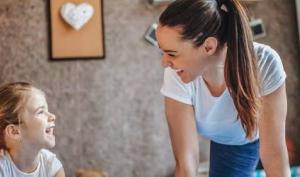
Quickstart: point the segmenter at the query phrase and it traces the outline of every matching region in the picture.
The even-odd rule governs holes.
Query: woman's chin
[[[181,77],[182,83],[183,81],[186,85],[187,84],[193,81],[193,79],[194,81],[196,77],[193,77],[189,75],[185,75],[184,77]]]

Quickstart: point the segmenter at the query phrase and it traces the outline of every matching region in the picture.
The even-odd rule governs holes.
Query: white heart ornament
[[[66,3],[64,4],[63,4],[60,10],[61,15],[64,20],[75,29],[78,30],[79,30],[90,20],[93,15],[94,11],[93,6],[87,3],[82,3],[78,5],[72,4],[74,3]]]

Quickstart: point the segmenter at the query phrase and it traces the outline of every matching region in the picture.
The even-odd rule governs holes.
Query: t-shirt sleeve
[[[0,177],[5,177],[5,172],[6,170],[4,157],[1,157],[0,155]]]
[[[259,57],[264,57],[264,59],[260,59],[259,65],[260,71],[261,92],[261,96],[264,96],[269,94],[273,92],[279,88],[280,86],[284,84],[286,78],[286,74],[280,57],[276,51],[269,47],[267,47]]]
[[[50,177],[54,177],[57,173],[62,167],[62,165],[60,161],[56,156],[55,154],[47,150],[43,149],[42,152],[43,158],[44,158],[47,170]]]
[[[14,175],[10,173],[13,171],[11,169],[11,163],[9,161],[8,157],[8,153],[6,150],[3,156],[0,156],[0,177],[5,177]]]
[[[164,79],[162,87],[160,91],[163,96],[168,97],[180,102],[187,104],[192,105],[192,83],[188,83],[188,84],[183,83],[179,76],[177,75],[176,71],[170,68],[166,68],[164,72]]]

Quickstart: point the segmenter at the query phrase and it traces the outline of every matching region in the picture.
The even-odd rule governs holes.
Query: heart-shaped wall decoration
[[[63,4],[60,10],[61,15],[64,20],[75,29],[78,30],[79,30],[90,20],[94,13],[94,9],[93,6],[87,3],[83,3],[76,5],[73,3],[68,2],[68,3]]]

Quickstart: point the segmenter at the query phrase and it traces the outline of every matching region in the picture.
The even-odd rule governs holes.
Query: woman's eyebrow
[[[159,44],[158,43],[158,47],[164,51],[165,52],[170,52],[177,53],[177,51],[175,50],[165,50],[161,48]]]
[[[177,53],[177,51],[173,50],[163,50],[164,52],[168,52]]]

